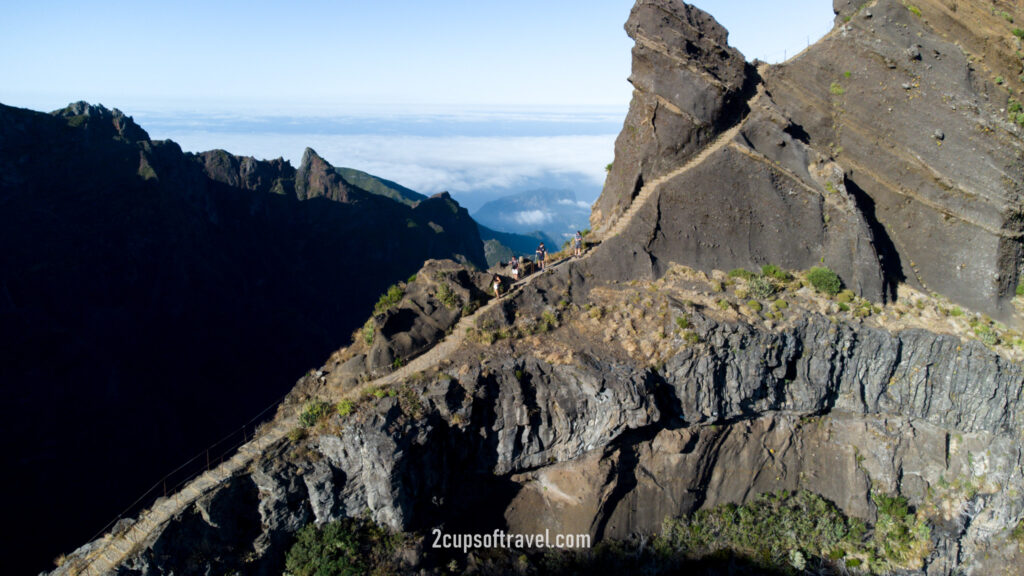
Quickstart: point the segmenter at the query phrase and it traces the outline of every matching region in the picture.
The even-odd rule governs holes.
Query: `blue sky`
[[[340,113],[356,111],[482,109],[600,109],[625,111],[631,92],[628,83],[631,44],[622,27],[632,5],[631,0],[521,0],[514,2],[451,0],[392,0],[388,2],[304,0],[285,3],[253,0],[155,2],[142,0],[81,2],[42,0],[35,2],[6,2],[0,22],[0,103],[50,111],[80,99],[126,110],[273,113]],[[776,61],[801,49],[830,29],[831,0],[703,0],[693,3],[712,13],[731,31],[731,41],[748,56]]]
[[[189,151],[222,149],[259,158],[283,157],[296,165],[308,145],[334,165],[362,169],[428,194],[447,190],[471,210],[500,195],[541,188],[573,189],[580,201],[591,202],[599,195],[632,92],[629,82],[632,42],[623,31],[633,0],[520,0],[513,2],[454,0],[298,0],[287,2],[222,0],[159,2],[153,0],[73,2],[64,0],[8,1],[0,19],[0,103],[45,111],[57,110],[78,99],[118,108],[131,115],[156,139],[172,139]],[[695,0],[730,30],[730,41],[750,58],[781,61],[827,32],[832,24],[831,0]]]

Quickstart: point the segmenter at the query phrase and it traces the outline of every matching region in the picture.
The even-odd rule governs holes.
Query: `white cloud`
[[[580,200],[575,201],[567,199],[560,199],[556,202],[561,205],[567,205],[574,206],[585,209],[590,209],[590,203]]]
[[[284,157],[297,166],[305,147],[311,147],[333,165],[356,168],[396,182],[425,194],[431,194],[446,190],[454,193],[493,188],[513,188],[531,180],[551,175],[581,178],[598,189],[604,184],[605,166],[613,157],[615,134],[523,137],[423,136],[377,134],[293,134],[216,132],[189,127],[150,134],[155,138],[168,138],[176,141],[186,150],[195,152],[221,148],[234,154],[268,158]],[[580,207],[589,207],[589,203],[578,201]]]
[[[522,211],[511,214],[511,219],[516,223],[525,226],[540,226],[552,220],[552,216],[551,214],[541,210],[531,210],[527,211]]]

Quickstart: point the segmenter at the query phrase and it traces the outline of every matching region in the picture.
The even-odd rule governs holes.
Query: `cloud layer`
[[[570,179],[582,179],[599,191],[605,178],[604,166],[612,160],[615,135],[516,137],[435,137],[396,135],[246,134],[186,130],[176,130],[165,135],[187,150],[196,151],[223,148],[234,154],[268,158],[284,157],[297,165],[305,148],[309,146],[334,165],[356,168],[389,179],[426,194],[447,191],[460,193],[499,188],[518,189],[532,181],[561,176]]]
[[[140,119],[155,139],[173,139],[186,150],[196,152],[219,148],[235,154],[265,158],[283,157],[297,165],[306,147],[311,147],[332,164],[359,169],[396,182],[425,194],[449,191],[467,205],[478,204],[499,194],[546,186],[573,189],[581,207],[589,205],[599,193],[605,177],[604,167],[612,161],[616,127],[607,115],[571,115],[515,116],[509,114],[475,118],[470,122],[446,116],[402,118],[325,119],[319,128],[306,117],[292,120],[244,117],[193,117]]]

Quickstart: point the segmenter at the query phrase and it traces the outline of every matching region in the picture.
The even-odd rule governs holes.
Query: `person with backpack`
[[[536,259],[538,270],[543,271],[545,267],[546,259],[547,254],[545,246],[543,242],[541,242],[536,250]]]
[[[510,262],[511,272],[513,281],[519,281],[520,272],[519,259],[517,256],[513,256],[512,260]]]
[[[573,238],[574,248],[574,256],[578,257],[582,256],[582,235],[578,229]]]

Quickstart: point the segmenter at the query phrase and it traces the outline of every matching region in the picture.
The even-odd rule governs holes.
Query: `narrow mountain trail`
[[[344,392],[332,400],[357,396],[365,390],[402,383],[418,372],[424,372],[445,360],[465,341],[467,331],[476,326],[477,319],[483,314],[499,305],[503,301],[523,290],[537,279],[570,261],[573,257],[567,257],[548,265],[543,271],[531,274],[512,284],[507,292],[499,298],[494,298],[470,315],[462,317],[453,329],[451,333],[425,353],[415,358],[404,366],[386,375],[353,388]]]
[[[152,507],[140,513],[137,521],[128,529],[117,534],[109,533],[93,543],[95,547],[84,558],[74,559],[54,571],[53,575],[98,575],[109,574],[126,559],[153,534],[225,480],[245,470],[248,465],[260,457],[266,448],[284,438],[289,432],[300,425],[297,410],[282,417],[278,417],[260,430],[253,440],[241,446],[233,457],[193,479],[180,491],[172,496],[158,500]],[[467,329],[475,326],[478,316],[497,306],[508,297],[519,292],[538,278],[572,259],[566,258],[549,265],[545,271],[532,274],[513,284],[504,296],[492,299],[473,314],[462,318],[449,335],[424,354],[414,359],[400,369],[329,398],[334,401],[341,398],[357,396],[367,390],[394,385],[407,380],[417,372],[423,372],[448,358],[464,342]]]
[[[136,522],[127,529],[116,534],[111,532],[91,543],[93,547],[84,557],[72,558],[52,572],[53,575],[83,575],[96,576],[109,574],[171,520],[223,482],[243,471],[269,447],[284,438],[292,430],[300,425],[298,411],[293,410],[261,428],[253,440],[241,446],[234,456],[190,481],[176,494],[159,500],[150,508],[141,512]],[[427,371],[450,357],[465,341],[467,329],[475,327],[478,318],[508,298],[520,292],[539,278],[575,259],[582,261],[592,254],[592,249],[579,258],[567,257],[551,264],[543,271],[532,274],[513,284],[505,295],[491,300],[472,314],[461,319],[451,333],[427,352],[417,357],[398,370],[333,396],[332,400],[355,397],[368,390],[394,385],[407,380],[415,373]],[[737,136],[745,123],[745,118],[718,136],[709,145],[678,168],[644,185],[629,207],[613,224],[606,234],[599,234],[602,242],[615,237],[625,230],[637,213],[663,184],[689,171],[723,148]],[[751,106],[765,93],[762,83],[747,105]]]
[[[737,136],[744,125],[746,117],[719,135],[707,146],[697,154],[689,159],[677,168],[643,185],[640,192],[633,199],[628,209],[619,216],[612,224],[607,233],[601,235],[601,240],[606,241],[618,235],[629,225],[636,214],[663,184],[687,172],[702,163],[713,154],[725,147]],[[757,100],[764,94],[764,85],[759,83],[756,94],[748,101],[748,107],[752,107]]]
[[[55,575],[102,575],[109,574],[140,547],[151,535],[214,488],[246,468],[249,464],[263,454],[264,450],[286,436],[298,423],[297,415],[291,415],[264,426],[253,440],[241,446],[233,456],[218,466],[207,471],[188,482],[182,490],[171,496],[160,499],[150,508],[140,513],[137,521],[126,530],[117,534],[110,532],[92,543],[93,547],[83,558],[72,558],[51,573]]]

